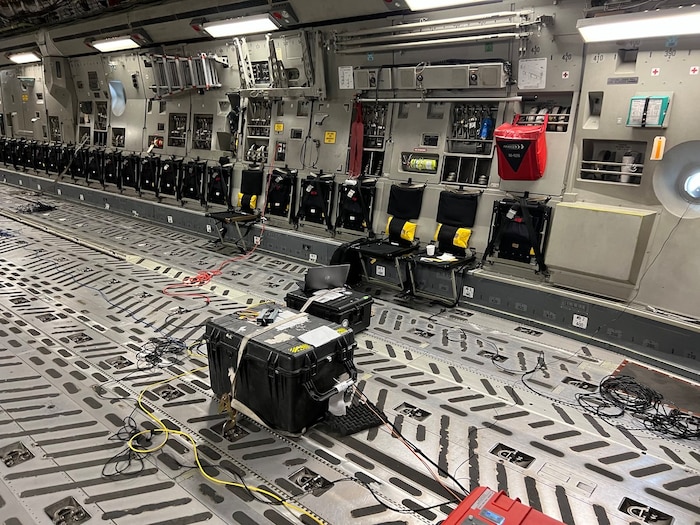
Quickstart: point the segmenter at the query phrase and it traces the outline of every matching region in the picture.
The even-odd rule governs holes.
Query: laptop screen
[[[349,273],[350,267],[349,263],[339,265],[315,267],[309,269],[305,276],[304,290],[308,292],[318,290],[344,287]]]

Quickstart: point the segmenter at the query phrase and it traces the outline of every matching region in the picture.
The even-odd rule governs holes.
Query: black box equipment
[[[278,305],[261,304],[246,310],[208,321],[206,325],[206,335],[211,386],[216,396],[221,397],[231,392],[230,370],[235,372],[233,398],[247,407],[261,420],[272,429],[292,434],[301,433],[326,415],[331,397],[344,391],[357,378],[352,356],[356,345],[353,331],[307,314],[300,314]],[[258,319],[269,319],[271,313],[275,315],[270,324],[258,323]]]
[[[366,294],[350,290],[319,290],[315,296],[319,299],[311,302],[306,311],[313,315],[352,329],[356,334],[369,327],[373,298]],[[296,290],[288,293],[284,299],[287,307],[300,311],[310,297],[314,297],[314,292],[306,292],[302,290]]]

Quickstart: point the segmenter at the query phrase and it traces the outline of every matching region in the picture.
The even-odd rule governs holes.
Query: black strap
[[[400,241],[403,228],[407,221],[393,217],[389,224],[389,230],[387,233],[390,240],[395,241]]]
[[[547,267],[544,261],[544,257],[539,245],[538,236],[535,230],[533,220],[528,210],[527,197],[518,197],[518,202],[515,204],[521,209],[522,220],[526,227],[531,246],[534,252],[539,271],[545,274],[548,272]],[[482,258],[482,262],[486,261],[488,256],[492,255],[495,246],[500,246],[500,242],[505,229],[505,224],[510,220],[507,216],[508,211],[500,210],[499,201],[494,204],[501,218],[498,228],[494,234],[485,251]]]
[[[519,200],[520,200],[523,219],[525,223],[531,243],[531,245],[535,253],[535,257],[538,264],[539,271],[546,274],[547,272],[547,268],[544,261],[544,257],[540,249],[537,233],[535,231],[533,221],[528,209],[527,203],[525,197],[520,197]]]
[[[493,253],[495,246],[499,245],[503,234],[505,221],[507,221],[506,213],[501,211],[498,200],[494,204],[495,212],[492,226],[495,230],[490,241],[485,250],[482,258],[482,262],[486,262],[487,258]],[[496,230],[496,214],[500,215],[501,219],[498,223],[498,227]]]

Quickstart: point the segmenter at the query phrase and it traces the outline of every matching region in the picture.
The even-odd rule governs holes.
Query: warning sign
[[[337,133],[334,131],[326,131],[324,135],[324,143],[327,144],[335,144],[336,142],[336,137]]]

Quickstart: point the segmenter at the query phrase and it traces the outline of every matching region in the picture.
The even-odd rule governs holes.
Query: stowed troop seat
[[[374,280],[400,289],[404,292],[409,281],[406,256],[416,252],[418,248],[418,240],[416,236],[417,224],[412,221],[420,216],[425,185],[395,184],[391,186],[387,210],[389,216],[385,232],[385,238],[371,243],[359,244],[355,249],[359,250],[361,264],[364,277],[368,280]]]
[[[207,216],[215,220],[218,224],[217,231],[222,245],[227,231],[226,224],[233,224],[238,235],[237,243],[241,242],[241,247],[245,252],[246,248],[244,239],[253,223],[258,219],[260,215],[257,208],[259,199],[263,189],[263,184],[264,172],[260,169],[252,168],[242,170],[241,183],[237,201],[237,207],[223,212],[208,213]],[[241,233],[239,225],[244,222],[249,225],[248,231],[244,234]]]
[[[266,208],[266,214],[288,218],[292,221],[296,203],[295,198],[296,194],[295,192],[298,170],[286,168],[274,168],[272,174],[269,187],[267,191]]]
[[[452,305],[459,301],[459,291],[457,285],[457,276],[467,264],[474,260],[475,256],[467,246],[475,220],[480,193],[445,190],[440,193],[436,218],[437,226],[433,239],[435,246],[435,254],[429,257],[425,249],[411,258],[410,273],[412,290],[416,296],[422,296]]]

